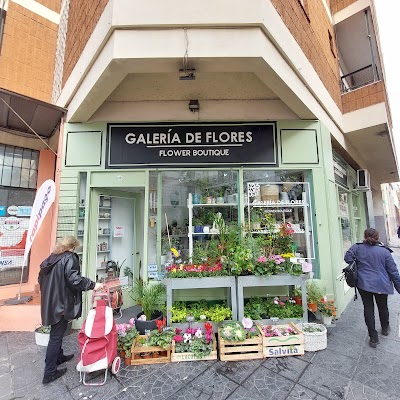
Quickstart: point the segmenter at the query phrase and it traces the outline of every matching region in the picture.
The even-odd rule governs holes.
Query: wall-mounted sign
[[[124,226],[114,226],[114,235],[113,235],[115,238],[120,237],[124,237]]]
[[[342,185],[343,186],[348,187],[348,180],[346,164],[334,153],[333,154],[333,160],[334,172],[335,182]]]
[[[275,142],[275,123],[265,123],[263,124],[232,124],[220,125],[216,124],[194,125],[109,125],[107,144],[108,148],[107,167],[114,168],[130,166],[173,165],[207,165],[214,164],[235,165],[254,164],[275,166],[277,162]]]

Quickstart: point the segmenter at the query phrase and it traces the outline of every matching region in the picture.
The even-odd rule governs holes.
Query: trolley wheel
[[[120,368],[121,363],[121,359],[118,355],[117,357],[115,357],[112,363],[111,369],[111,373],[115,375],[117,374]]]

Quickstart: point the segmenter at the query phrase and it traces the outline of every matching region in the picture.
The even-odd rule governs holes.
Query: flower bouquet
[[[217,358],[216,342],[211,323],[204,323],[204,329],[198,327],[194,328],[187,328],[184,333],[181,329],[176,329],[175,332],[172,343],[172,348],[171,361],[174,362],[200,360],[216,360]]]
[[[221,361],[235,361],[255,359],[263,359],[263,355],[262,340],[261,333],[257,325],[256,326],[250,318],[243,318],[242,322],[234,321],[226,323],[219,328],[219,353]]]
[[[290,322],[289,324],[281,325],[274,325],[260,326],[263,335],[264,357],[276,357],[294,355],[300,355],[304,354],[304,337],[303,333],[294,323]]]

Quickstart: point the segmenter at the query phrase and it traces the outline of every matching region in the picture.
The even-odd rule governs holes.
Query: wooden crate
[[[297,335],[283,336],[266,337],[262,334],[264,356],[267,358],[274,357],[278,357],[298,355],[304,355],[304,336],[302,331],[292,322],[288,324],[280,325],[276,325],[276,327],[285,328],[289,326],[299,333]],[[258,328],[263,332],[262,331],[261,327]]]
[[[264,358],[262,340],[261,331],[259,337],[250,338],[240,342],[234,341],[227,341],[222,337],[220,332],[221,328],[219,330],[219,356],[221,361],[239,361],[256,359],[260,359]]]
[[[138,339],[147,337],[144,335],[140,335],[135,338],[134,342],[131,349],[132,356],[131,365],[142,365],[160,363],[167,363],[171,362],[171,345],[166,349],[159,346],[138,346]],[[139,355],[142,353],[150,353],[150,358],[144,358]],[[153,357],[154,353],[159,353],[157,358]],[[161,353],[165,353],[166,351],[166,356],[161,356]],[[134,356],[139,357],[138,359]]]
[[[181,353],[176,353],[175,350],[175,343],[174,339],[172,342],[171,349],[171,362],[193,361],[202,361],[217,360],[217,354],[216,339],[214,333],[213,336],[213,349],[210,354],[206,357],[201,358],[197,358],[194,354],[194,353],[189,352]]]

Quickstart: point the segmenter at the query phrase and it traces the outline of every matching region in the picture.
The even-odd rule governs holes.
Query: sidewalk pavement
[[[189,399],[212,400],[266,400],[338,399],[355,400],[391,400],[400,399],[400,350],[399,327],[400,295],[389,296],[390,315],[392,330],[387,338],[380,335],[380,343],[376,349],[369,347],[366,327],[364,323],[361,299],[351,301],[334,327],[328,329],[328,346],[326,350],[315,352],[308,352],[303,356],[297,356],[238,362],[204,361],[122,367],[117,376],[109,376],[104,386],[94,387],[85,386],[79,382],[79,374],[75,369],[77,357],[67,363],[68,371],[62,378],[46,386],[41,384],[44,366],[45,348],[35,345],[33,333],[19,332],[0,333],[0,400],[28,399],[33,400],[86,400],[90,399],[101,400],[119,399],[124,400],[185,400]],[[64,353],[80,354],[75,332],[64,339]],[[394,249],[395,263],[400,264],[400,249]],[[378,319],[377,326],[380,332]]]

